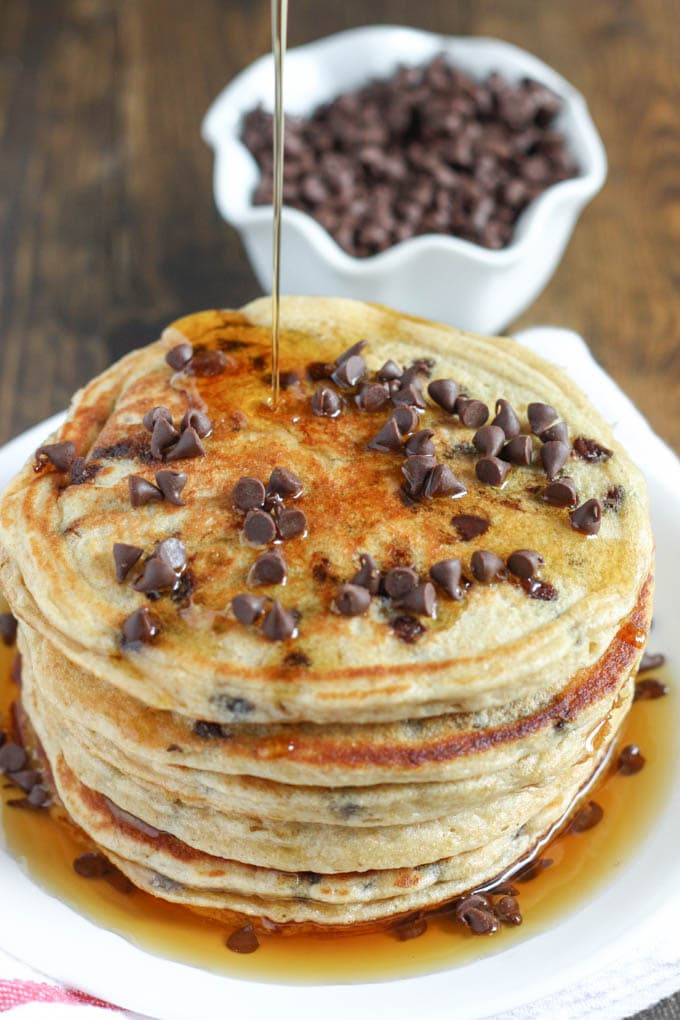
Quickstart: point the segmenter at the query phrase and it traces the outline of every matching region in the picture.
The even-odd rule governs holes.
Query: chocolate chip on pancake
[[[489,528],[490,524],[489,520],[475,515],[463,514],[459,514],[451,518],[451,523],[454,527],[460,541],[465,542],[471,541],[480,536],[486,533]]]
[[[181,371],[191,359],[193,355],[193,348],[191,344],[185,342],[177,345],[167,352],[165,356],[165,361],[169,366],[177,371]]]
[[[184,367],[184,371],[193,376],[198,377],[215,377],[223,373],[234,364],[233,359],[219,350],[211,349],[195,353],[191,359]]]
[[[471,571],[476,580],[482,583],[489,583],[495,580],[504,579],[506,576],[506,568],[502,559],[493,552],[486,550],[477,550],[472,554],[471,561]]]
[[[533,448],[531,437],[527,435],[517,435],[508,441],[503,448],[501,456],[513,464],[520,466],[527,466],[531,464],[533,460]]]
[[[313,413],[317,416],[335,418],[341,413],[342,405],[342,401],[340,397],[334,390],[329,387],[321,387],[312,395],[311,404]]]
[[[475,468],[477,477],[483,483],[494,486],[501,486],[504,482],[511,466],[506,462],[495,456],[485,456],[478,460]]]
[[[429,429],[424,429],[415,433],[408,438],[405,444],[404,449],[407,456],[424,455],[432,456],[435,452],[435,447],[432,438],[435,434],[433,430]]]
[[[266,494],[264,485],[260,480],[253,477],[243,476],[238,481],[233,488],[231,494],[231,500],[234,508],[244,513],[253,509],[260,508],[264,505]]]
[[[645,651],[642,656],[638,669],[638,672],[642,672],[662,667],[666,661],[665,655],[658,653],[649,653]]]
[[[638,746],[634,744],[629,744],[622,749],[617,760],[617,770],[619,774],[626,776],[634,775],[643,769],[646,763],[646,760]]]
[[[378,593],[381,581],[381,573],[373,557],[368,554],[360,554],[360,569],[351,579],[351,584],[360,586],[366,588],[370,594],[374,595]]]
[[[543,557],[537,551],[529,549],[521,549],[515,551],[508,557],[507,564],[508,570],[514,575],[521,578],[531,578],[535,577],[540,567],[544,562]]]
[[[377,380],[384,382],[389,382],[401,379],[402,371],[398,365],[393,360],[388,359],[378,371],[376,374]]]
[[[279,601],[274,599],[268,612],[265,617],[262,628],[264,636],[273,641],[283,641],[295,635],[296,627],[296,620],[292,613],[282,607]]]
[[[115,567],[116,578],[119,583],[123,582],[132,568],[138,561],[143,553],[143,549],[135,546],[124,543],[115,543],[113,547],[113,555]]]
[[[457,498],[466,495],[467,491],[463,483],[456,477],[448,466],[444,464],[436,464],[426,477],[422,490],[422,496],[427,499],[438,496],[446,496]]]
[[[25,750],[18,744],[12,742],[8,742],[0,747],[0,774],[6,775],[24,769],[28,760]]]
[[[130,475],[128,478],[128,482],[130,502],[133,507],[140,507],[152,501],[163,500],[164,496],[159,488],[140,476]]]
[[[426,407],[419,381],[417,379],[403,386],[391,393],[391,401],[396,406],[406,406],[424,409]]]
[[[386,594],[390,597],[396,599],[402,598],[411,591],[415,589],[419,582],[419,578],[417,573],[414,569],[406,567],[395,567],[388,571],[384,576],[382,586]]]
[[[569,448],[567,444],[558,440],[553,440],[545,443],[540,450],[540,457],[544,470],[549,481],[555,480],[569,457]]]
[[[248,575],[248,584],[278,585],[285,581],[287,574],[286,565],[282,555],[277,551],[272,551],[261,554],[251,568]]]
[[[420,421],[420,417],[415,407],[411,405],[400,405],[394,409],[389,420],[395,422],[401,435],[405,436],[415,432]]]
[[[497,456],[501,451],[506,441],[506,437],[502,428],[494,424],[483,426],[477,430],[473,437],[473,444],[475,449],[479,454],[487,456]]]
[[[456,411],[462,424],[471,428],[479,428],[486,422],[489,416],[489,410],[486,404],[481,401],[474,399],[468,399],[459,397],[456,403]]]
[[[425,615],[431,617],[435,616],[436,608],[436,594],[434,586],[431,582],[425,582],[418,585],[398,600],[399,607],[417,615]]]
[[[184,415],[181,421],[180,428],[182,432],[189,428],[193,428],[200,438],[207,438],[212,434],[213,428],[212,422],[208,415],[196,408],[190,408]]]
[[[14,645],[16,641],[17,629],[17,620],[10,612],[0,612],[0,639],[5,646],[10,647]]]
[[[364,383],[356,397],[356,404],[362,410],[371,412],[379,410],[387,406],[390,401],[390,396],[386,388],[379,383]]]
[[[399,639],[408,644],[413,644],[426,632],[426,628],[416,617],[409,615],[400,615],[390,621],[390,627],[395,635]]]
[[[271,473],[267,486],[266,493],[268,497],[297,498],[301,493],[303,489],[303,484],[301,479],[292,471],[286,468],[279,467],[275,467]]]
[[[510,403],[506,400],[502,398],[496,401],[495,410],[495,416],[491,425],[502,429],[506,439],[510,440],[520,434],[521,430],[521,425],[516,413]]]
[[[340,366],[348,361],[351,357],[360,356],[368,344],[366,340],[361,340],[356,342],[348,348],[336,358],[335,363],[336,366]]]
[[[539,438],[542,442],[557,441],[568,443],[569,439],[568,425],[563,421],[559,421],[541,433]]]
[[[226,941],[227,948],[234,952],[241,954],[249,954],[254,952],[258,949],[260,944],[252,924],[246,924],[229,935]]]
[[[280,539],[288,540],[304,534],[307,528],[307,519],[305,514],[302,510],[295,508],[287,508],[279,511],[276,517],[276,525]]]
[[[557,421],[558,417],[557,411],[550,405],[539,402],[533,402],[528,405],[527,410],[527,414],[531,430],[534,434],[539,436],[547,429]]]
[[[432,400],[444,410],[453,415],[459,394],[459,386],[454,380],[448,379],[438,379],[429,383],[428,388],[428,393]]]
[[[142,420],[142,424],[147,431],[153,433],[155,424],[158,418],[164,418],[167,423],[172,424],[172,415],[168,408],[161,406],[155,406],[145,413]]]
[[[232,599],[231,606],[234,615],[238,621],[244,624],[252,624],[262,615],[266,603],[266,599],[247,593],[242,593],[237,595]]]
[[[606,493],[603,500],[603,509],[611,512],[618,513],[622,508],[625,496],[625,491],[622,486],[616,485],[609,488]]]
[[[455,558],[450,558],[436,563],[429,569],[429,574],[433,581],[447,594],[452,598],[456,600],[461,600],[464,595],[464,590],[460,583],[462,573],[462,569],[460,560]]]
[[[275,540],[277,531],[276,525],[271,515],[263,510],[259,509],[252,509],[247,512],[244,523],[244,531],[246,539],[254,545],[261,546],[267,545]]]
[[[657,678],[644,678],[636,681],[634,697],[634,701],[643,700],[654,700],[666,696],[669,692],[669,686]]]
[[[565,476],[549,483],[546,487],[543,494],[543,499],[548,503],[554,506],[561,507],[572,507],[576,505],[578,501],[576,487],[572,479]]]
[[[168,470],[161,470],[155,474],[156,482],[165,500],[174,505],[182,507],[186,505],[180,498],[182,492],[187,482],[187,474]]]
[[[341,586],[335,596],[333,603],[333,607],[340,615],[351,617],[360,615],[366,612],[370,605],[371,599],[371,595],[367,588],[356,584],[348,583]]]
[[[140,643],[147,643],[153,640],[160,631],[160,622],[157,616],[150,611],[147,606],[143,606],[134,612],[124,621],[122,631],[124,644],[133,645]]]
[[[180,439],[180,434],[174,427],[171,422],[162,416],[157,416],[154,422],[150,445],[151,454],[157,460],[161,460],[168,449]]]
[[[205,449],[197,432],[193,427],[189,426],[182,432],[178,441],[165,452],[164,456],[166,461],[173,462],[182,459],[190,459],[200,457],[205,455]]]
[[[73,442],[68,441],[40,446],[36,452],[35,457],[35,469],[39,470],[46,461],[50,463],[59,471],[65,473],[71,469],[76,459],[76,448]]]
[[[401,469],[406,481],[406,489],[409,495],[416,497],[420,495],[431,470],[435,467],[436,461],[434,456],[430,455],[415,455],[407,458]]]
[[[576,530],[586,535],[590,536],[595,535],[599,532],[601,523],[602,509],[601,505],[597,499],[589,499],[580,506],[570,512],[569,516],[572,527]]]
[[[366,375],[367,369],[365,360],[360,353],[352,353],[346,352],[336,363],[336,367],[331,377],[336,384],[344,388],[354,388]],[[361,350],[366,344],[362,342],[354,346],[351,350]]]
[[[178,580],[176,572],[165,562],[157,556],[152,556],[145,562],[142,575],[132,584],[135,590],[146,594],[163,592],[172,590],[176,585]]]
[[[605,447],[592,438],[588,438],[581,436],[576,439],[573,444],[574,451],[578,457],[590,463],[603,462],[609,460],[613,455],[613,451]]]
[[[368,441],[367,448],[381,452],[390,452],[401,451],[403,446],[402,435],[397,422],[393,415],[378,432]]]

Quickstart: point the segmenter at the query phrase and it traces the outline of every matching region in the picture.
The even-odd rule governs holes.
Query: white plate
[[[633,857],[586,904],[546,932],[487,958],[436,974],[386,983],[303,986],[255,983],[217,975],[151,955],[86,920],[34,884],[7,853],[0,848],[0,944],[9,953],[59,981],[141,1013],[166,1020],[194,1020],[205,1015],[238,1016],[240,1020],[258,1020],[274,1012],[278,1020],[363,1020],[387,1013],[391,1020],[478,1018],[535,1001],[616,960],[660,907],[668,905],[671,890],[680,889],[680,756],[675,755],[676,769],[671,791],[654,827]],[[655,648],[662,648],[674,664],[680,663],[680,628],[676,625],[677,565],[680,561],[680,462],[652,431],[609,377],[594,363],[581,339],[567,331],[541,328],[522,333],[520,342],[565,367],[612,423],[617,434],[645,471],[650,491],[653,523],[658,547]],[[61,418],[56,416],[0,449],[0,490]],[[671,702],[677,714],[680,699]]]

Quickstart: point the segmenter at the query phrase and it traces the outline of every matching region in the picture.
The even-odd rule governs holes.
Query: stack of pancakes
[[[652,543],[644,482],[599,415],[565,376],[510,340],[477,337],[355,301],[289,298],[282,301],[282,398],[274,410],[269,402],[270,301],[257,301],[238,312],[204,312],[175,322],[156,343],[130,354],[75,396],[68,419],[49,444],[73,442],[78,459],[42,455],[19,473],[0,504],[0,581],[20,625],[23,713],[50,768],[55,798],[95,846],[143,890],[231,922],[247,919],[263,930],[362,930],[432,907],[492,881],[528,858],[569,812],[605,758],[626,714],[651,612]],[[387,361],[418,366],[416,392],[427,393],[428,379],[455,379],[461,394],[494,408],[499,398],[509,401],[528,435],[527,407],[538,402],[552,406],[569,428],[570,457],[560,473],[572,479],[580,503],[597,499],[602,517],[593,535],[573,525],[568,507],[547,503],[539,439],[533,437],[534,464],[512,466],[503,485],[486,485],[477,477],[473,427],[425,396],[417,429],[432,429],[436,460],[451,470],[466,491],[427,497],[404,490],[403,453],[370,447],[394,407],[365,410],[356,396]],[[241,477],[267,481],[277,466],[299,477],[303,490],[284,504],[305,512],[306,532],[274,545],[286,560],[286,583],[255,585],[250,568],[264,550],[248,543],[232,491]],[[412,568],[424,584],[437,561],[460,560],[460,586],[453,596],[437,584],[435,616],[378,590],[358,615],[344,615],[336,598],[368,553],[384,578],[391,569]],[[186,457],[168,458],[141,420],[160,405],[176,427],[192,408],[211,420]],[[178,539],[187,551],[174,590],[139,591],[144,565],[166,539]],[[471,556],[482,549],[503,559],[528,548],[543,558],[535,576],[476,580]],[[180,497],[131,504],[129,476],[154,483],[159,469],[186,474]],[[343,351],[361,340],[367,369],[363,383],[342,378]],[[322,385],[339,393],[342,411],[335,417],[315,413],[311,397]],[[239,593],[263,598],[259,619],[244,624],[231,607]],[[139,549],[139,561],[118,581],[112,551],[116,543]],[[275,601],[296,629],[267,636],[261,622]]]

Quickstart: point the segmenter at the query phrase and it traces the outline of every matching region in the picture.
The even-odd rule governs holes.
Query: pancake
[[[651,535],[644,482],[606,425],[566,376],[509,340],[478,337],[358,302],[290,297],[282,302],[282,398],[274,411],[268,403],[270,302],[258,300],[239,312],[202,312],[172,324],[156,343],[132,353],[76,394],[65,424],[49,443],[73,443],[26,465],[0,500],[0,580],[17,619],[23,666],[22,711],[51,777],[55,804],[135,885],[232,924],[250,920],[260,931],[365,930],[447,902],[519,867],[563,823],[609,755],[632,698],[633,680],[649,628],[653,596]],[[505,443],[520,431],[519,447],[505,446],[505,460],[479,466],[483,407],[503,426]],[[372,440],[399,405],[414,422],[379,451]],[[455,380],[462,398],[452,410],[440,388],[425,396],[428,378]],[[546,491],[548,474],[576,492],[576,512]],[[254,565],[262,555],[286,582],[257,584]],[[255,478],[251,516],[233,492],[241,478]],[[138,550],[117,580],[114,543]],[[167,408],[153,436],[141,420],[154,408]],[[381,578],[354,577],[368,554]],[[500,557],[487,577],[473,554]],[[508,477],[488,485],[487,469]],[[236,597],[253,613],[246,622]]]

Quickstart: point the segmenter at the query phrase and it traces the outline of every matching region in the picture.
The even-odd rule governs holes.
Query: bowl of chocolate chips
[[[475,37],[449,37],[397,26],[371,26],[343,32],[288,51],[284,76],[285,140],[281,280],[283,292],[344,296],[385,303],[406,312],[486,333],[500,331],[538,295],[555,271],[583,206],[603,187],[607,157],[582,95],[557,73],[535,57],[504,41]],[[221,216],[238,230],[262,288],[271,290],[273,65],[271,55],[250,64],[215,100],[203,121],[203,137],[215,150],[214,195]]]

